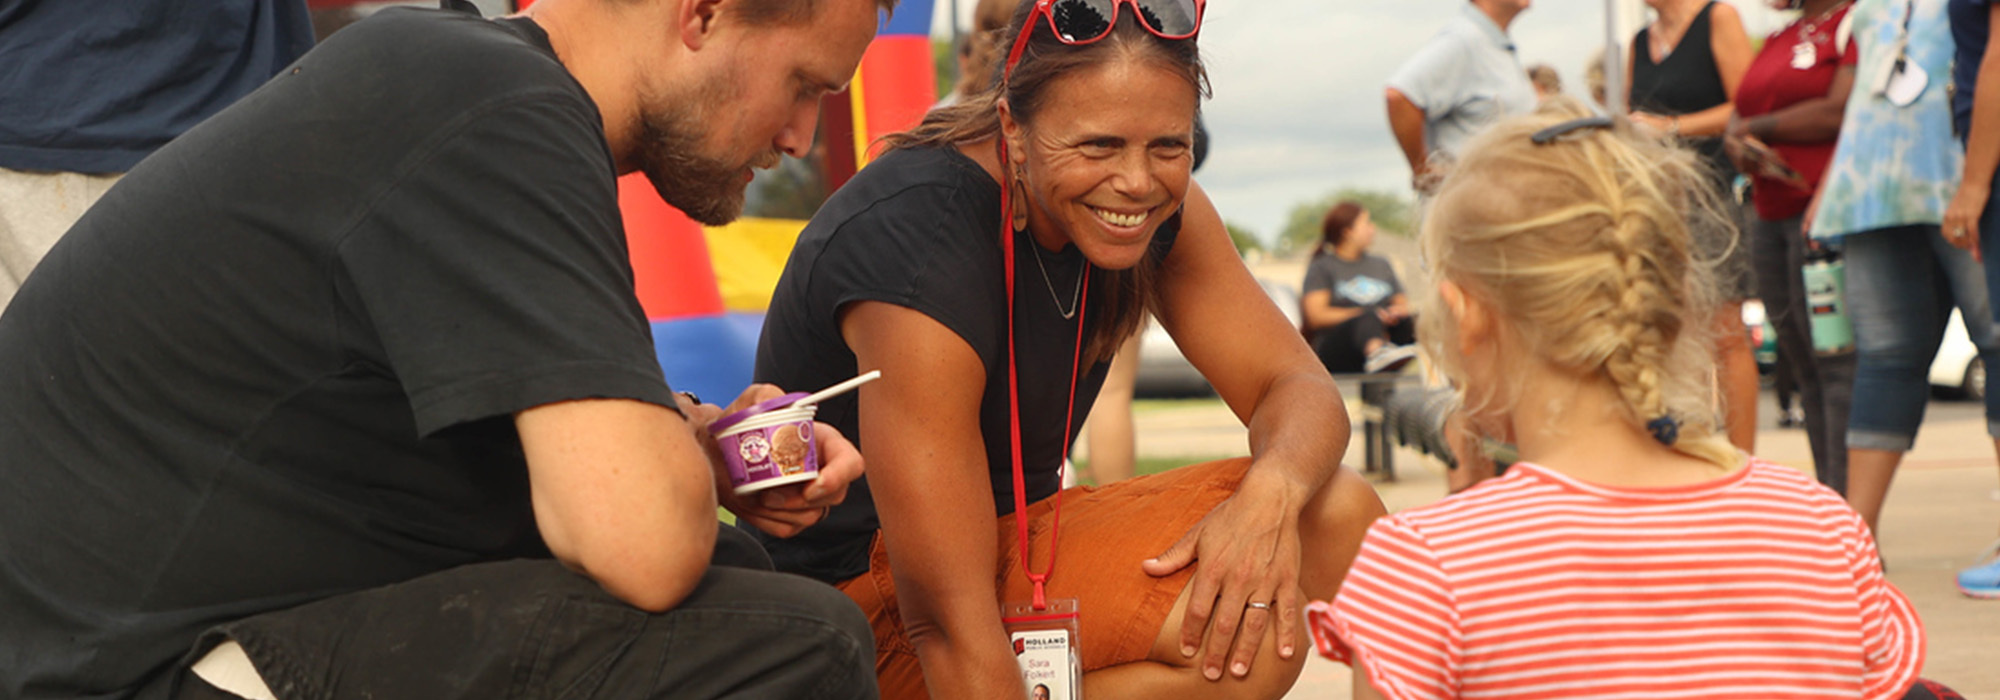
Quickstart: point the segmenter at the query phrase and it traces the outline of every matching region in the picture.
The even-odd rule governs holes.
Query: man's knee
[[[768,687],[783,688],[791,697],[874,697],[874,634],[864,613],[850,598],[831,586],[800,576],[717,566],[712,568],[696,593],[681,609],[667,614],[700,617],[713,613],[727,617],[729,630],[769,665],[761,672]]]
[[[868,656],[873,657],[873,632],[867,616],[853,600],[836,588],[808,578],[785,574],[769,574],[774,579],[773,590],[817,619],[824,620],[845,635],[861,641],[868,649]]]

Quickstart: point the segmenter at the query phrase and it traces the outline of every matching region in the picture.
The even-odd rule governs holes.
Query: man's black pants
[[[239,642],[280,700],[502,698],[783,698],[841,700],[877,697],[872,631],[858,607],[836,589],[806,578],[771,572],[768,558],[741,532],[723,525],[715,561],[694,593],[669,613],[650,614],[616,600],[591,580],[548,560],[522,560],[465,566],[385,587],[340,596],[223,625],[207,633],[182,667],[178,699],[234,698],[187,672],[186,667],[226,638]]]

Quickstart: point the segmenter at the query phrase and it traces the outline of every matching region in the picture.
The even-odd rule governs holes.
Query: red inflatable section
[[[619,196],[629,250],[634,269],[637,294],[649,319],[656,320],[721,314],[725,310],[701,227],[678,210],[665,203],[642,173],[634,173],[619,179]]]
[[[887,134],[908,129],[919,123],[935,101],[931,42],[928,36],[882,33],[870,44],[859,70],[861,83],[865,92],[862,109],[865,117],[866,136],[871,158],[878,149],[877,140]]]

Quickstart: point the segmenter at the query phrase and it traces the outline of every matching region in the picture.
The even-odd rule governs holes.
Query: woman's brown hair
[[[1341,201],[1329,210],[1322,222],[1322,245],[1315,250],[1313,257],[1317,258],[1326,254],[1343,243],[1346,236],[1353,228],[1365,210],[1359,203],[1351,201]]]
[[[1003,87],[997,77],[1005,66],[996,66],[993,82],[957,103],[932,111],[916,128],[884,137],[889,149],[953,147],[999,137],[1002,128],[997,103],[1004,97],[1017,121],[1031,127],[1055,80],[1085,67],[1116,60],[1146,60],[1174,71],[1203,97],[1209,95],[1207,76],[1194,40],[1165,40],[1146,30],[1124,5],[1119,6],[1122,16],[1116,19],[1112,33],[1099,41],[1081,45],[1062,44],[1047,28],[1046,20],[1037,22],[1019,61]],[[1109,361],[1125,339],[1138,330],[1147,310],[1159,306],[1157,279],[1162,259],[1150,253],[1129,270],[1101,270],[1093,276],[1093,293],[1103,300],[1104,315],[1094,325],[1084,355],[1097,361]],[[1029,18],[1033,15],[1034,0],[1024,0],[1016,9],[997,45],[1010,49]]]

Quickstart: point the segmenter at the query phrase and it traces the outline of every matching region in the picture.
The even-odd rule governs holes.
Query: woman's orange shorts
[[[1084,672],[1146,659],[1172,606],[1192,575],[1193,566],[1161,579],[1144,573],[1140,562],[1163,553],[1215,507],[1235,492],[1249,465],[1248,457],[1188,466],[1123,481],[1104,487],[1075,487],[1064,492],[1060,542],[1055,572],[1046,586],[1049,597],[1078,599],[1080,634]],[[875,633],[878,677],[882,697],[893,700],[928,697],[918,659],[903,627],[888,559],[879,535],[871,549],[871,571],[837,586],[867,613]],[[1021,570],[1017,529],[1012,515],[998,521],[998,585],[1002,601],[1027,601],[1033,588]],[[1054,497],[1028,507],[1031,544],[1036,569],[1046,565]]]

